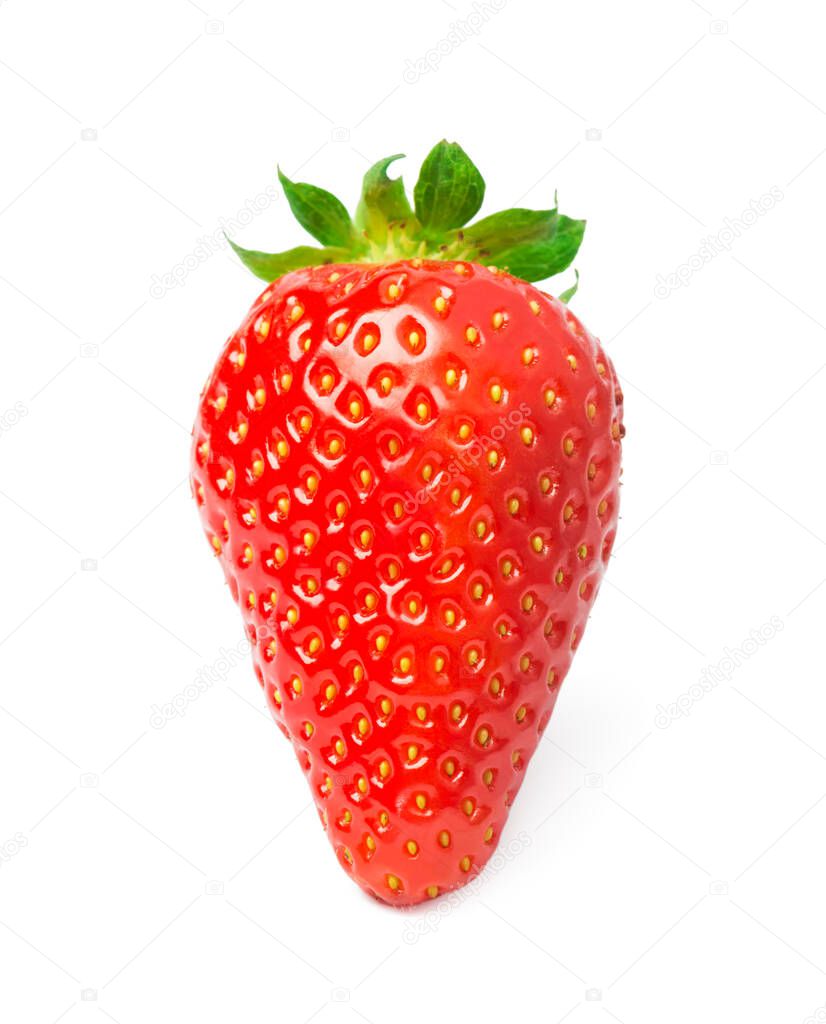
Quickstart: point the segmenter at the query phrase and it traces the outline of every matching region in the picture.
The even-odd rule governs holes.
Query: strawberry
[[[468,882],[490,858],[580,640],[612,546],[617,520],[622,397],[611,363],[564,302],[529,285],[569,266],[582,238],[584,223],[551,211],[508,210],[465,226],[481,206],[485,183],[460,146],[442,142],[426,158],[410,207],[400,180],[387,177],[391,156],[368,171],[355,223],[334,195],[279,175],[296,218],[323,244],[273,255],[236,249],[245,264],[269,283],[221,354],[202,394],[194,431],[193,486],[204,528],[247,626],[256,674],[276,722],[292,743],[340,864],[366,892],[396,906],[415,904]]]

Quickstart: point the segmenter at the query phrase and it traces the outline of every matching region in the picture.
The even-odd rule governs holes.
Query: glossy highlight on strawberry
[[[462,885],[482,869],[493,851],[583,633],[613,542],[617,522],[622,397],[610,360],[565,304],[506,271],[466,259],[411,258],[310,264],[276,276],[227,343],[203,391],[194,430],[192,480],[205,532],[243,617],[253,649],[254,670],[276,722],[293,745],[341,867],[370,894],[397,906],[419,903]]]

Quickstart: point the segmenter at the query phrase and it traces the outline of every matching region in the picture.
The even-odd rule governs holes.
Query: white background
[[[807,0],[500,1],[465,42],[443,41],[475,9],[461,0],[291,4],[222,0],[6,0],[0,4],[0,415],[0,501],[4,585],[0,591],[0,1018],[15,1024],[183,1022],[420,1024],[422,1019],[643,1024],[739,1021],[802,1024],[826,1004],[826,888],[823,877],[826,757],[822,645],[826,568],[823,467],[826,90],[822,54],[826,16]],[[369,162],[402,150],[409,185],[423,155],[443,135],[461,141],[489,179],[487,212],[509,205],[551,206],[555,187],[565,212],[589,218],[574,309],[604,341],[625,385],[628,429],[619,542],[587,634],[502,840],[521,851],[459,902],[405,915],[370,902],[340,871],[319,825],[291,751],[267,716],[241,640],[240,620],[207,549],[186,484],[190,426],[202,380],[260,286],[220,246],[222,224],[246,247],[285,248],[304,240],[282,199],[267,199],[277,160],[290,175],[335,189],[352,205]],[[151,708],[172,702],[182,713],[158,730]],[[743,213],[774,187],[783,195],[758,217]],[[709,236],[730,246],[705,263],[695,257]],[[205,669],[213,681],[196,700],[179,699]]]

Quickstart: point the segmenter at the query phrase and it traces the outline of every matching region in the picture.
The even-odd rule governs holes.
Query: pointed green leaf
[[[579,273],[576,269],[574,270],[575,276],[575,283],[567,289],[560,293],[558,297],[563,303],[568,304],[578,290],[579,282]]]
[[[428,234],[460,227],[473,217],[482,205],[485,188],[485,183],[480,173],[459,144],[442,141],[433,148],[424,161],[414,190],[415,214]]]
[[[246,250],[227,239],[230,245],[245,266],[261,279],[270,282],[289,272],[303,267],[327,264],[338,262],[348,262],[349,254],[347,250],[333,247],[321,248],[306,246],[297,247],[278,254],[270,254],[252,250]]]
[[[293,183],[278,169],[278,175],[293,214],[302,226],[323,245],[345,247],[352,245],[355,240],[355,231],[349,214],[343,204],[332,194],[320,188],[304,183]]]
[[[558,215],[556,210],[547,210],[539,211],[520,208],[514,208],[491,215],[468,226],[460,231],[465,243],[487,254],[505,251],[525,242],[538,241],[551,237],[557,227]]]
[[[560,215],[557,220],[556,229],[550,238],[535,242],[528,242],[498,253],[495,258],[496,264],[514,275],[528,281],[538,281],[552,276],[566,269],[574,259],[582,241],[586,222],[582,220],[576,220]]]
[[[387,174],[387,167],[405,154],[397,154],[376,162],[364,176],[362,193],[355,217],[357,229],[365,231],[372,241],[381,242],[386,239],[388,223],[405,221],[413,217],[413,212],[408,201],[401,178],[390,179]]]

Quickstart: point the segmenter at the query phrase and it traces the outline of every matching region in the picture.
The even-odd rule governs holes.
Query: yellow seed
[[[349,403],[349,410],[351,417],[355,420],[359,419],[362,416],[363,408],[362,404],[359,400],[355,399]]]
[[[240,439],[244,440],[248,432],[248,425],[245,421],[238,424],[237,432]]]
[[[456,768],[455,763],[452,759],[448,759],[443,765],[443,769],[445,773],[448,777],[452,777],[455,773]]]
[[[524,612],[529,612],[533,609],[534,605],[534,599],[532,595],[528,594],[522,598],[521,606]]]
[[[397,299],[400,293],[400,289],[398,285],[393,282],[388,288],[388,294],[391,299]]]
[[[534,360],[536,355],[534,349],[530,347],[525,347],[522,352],[521,356],[523,364],[527,366],[531,364]]]
[[[445,375],[445,379],[446,383],[449,387],[455,387],[458,381],[458,375],[455,369],[451,368],[446,371]]]
[[[256,405],[261,406],[265,403],[266,399],[266,391],[262,388],[257,388],[254,394],[254,398]]]
[[[346,321],[339,321],[335,327],[335,332],[336,338],[341,339],[345,334],[347,330],[348,326]]]
[[[549,388],[544,391],[544,399],[547,406],[549,407],[553,406],[556,400],[556,394],[554,390]]]
[[[573,517],[574,511],[572,505],[566,504],[563,509],[563,518],[566,523]]]
[[[534,300],[530,300],[529,304],[532,312],[536,315],[538,315],[540,311],[540,307],[538,303]]]
[[[464,813],[469,817],[474,813],[475,807],[474,802],[470,799],[465,799],[462,804],[462,808]]]
[[[466,657],[467,662],[470,666],[474,666],[479,663],[480,656],[479,651],[474,648],[469,651]]]
[[[483,538],[487,532],[487,524],[481,520],[476,523],[475,530],[476,534],[479,539]]]
[[[476,741],[481,746],[486,746],[490,740],[490,732],[487,728],[483,726],[476,732]]]
[[[298,621],[299,617],[298,610],[294,607],[292,607],[287,610],[286,615],[288,621],[291,625],[295,625]]]
[[[346,514],[348,510],[347,503],[343,500],[339,500],[336,504],[334,510],[335,514],[338,519],[343,519]]]
[[[310,738],[313,734],[314,730],[314,726],[310,722],[306,722],[304,726],[305,737]]]
[[[495,403],[499,403],[501,401],[503,393],[501,386],[496,384],[490,386],[489,393],[491,398]]]
[[[408,333],[408,341],[410,348],[414,351],[418,348],[421,342],[421,337],[418,331],[413,330]]]
[[[364,468],[359,471],[359,479],[362,487],[367,488],[371,485],[372,481],[372,474],[368,469]]]
[[[386,716],[390,714],[393,710],[393,706],[392,701],[388,698],[383,698],[380,702],[380,706],[382,713]]]
[[[433,305],[437,312],[443,312],[447,306],[447,302],[444,296],[439,296],[434,300]]]
[[[499,461],[499,453],[495,450],[490,450],[487,455],[487,462],[491,468],[495,468]]]
[[[414,840],[409,840],[406,844],[406,849],[408,853],[412,856],[416,855],[418,851],[418,845]]]
[[[362,341],[362,347],[365,353],[369,353],[376,347],[378,340],[375,335],[371,333],[364,334]]]
[[[386,760],[382,760],[379,764],[379,773],[382,779],[387,778],[390,774],[391,768],[390,763]]]
[[[587,556],[588,552],[587,546],[583,544],[579,546],[577,550],[577,554],[580,560],[584,560]]]
[[[455,623],[456,617],[455,611],[451,607],[445,610],[443,615],[443,619],[446,625],[451,626]]]
[[[564,575],[563,570],[559,569],[555,575],[555,582],[560,586],[564,581]]]
[[[597,508],[597,512],[599,516],[603,516],[607,508],[607,501],[604,499],[600,501],[600,502]]]
[[[365,845],[368,850],[374,851],[376,847],[375,841],[372,836],[367,835],[365,838]]]
[[[445,659],[442,655],[437,655],[434,659],[434,670],[438,673],[442,672],[445,666]]]
[[[422,468],[421,474],[424,481],[429,482],[432,477],[433,473],[433,466],[427,462]]]
[[[489,690],[492,695],[496,696],[500,693],[502,684],[500,676],[494,676],[491,680],[489,686]]]
[[[492,769],[487,769],[483,772],[482,779],[485,786],[491,786],[494,778],[494,774]]]
[[[407,656],[403,656],[399,662],[399,667],[400,671],[404,674],[408,674],[412,666],[412,660]]]
[[[280,439],[276,444],[276,451],[279,458],[284,459],[288,456],[289,452],[289,447],[287,443],[284,439]]]
[[[589,419],[593,420],[596,414],[596,405],[592,402],[587,404],[586,410],[586,414]]]
[[[470,437],[472,432],[472,425],[466,422],[461,424],[458,431],[458,435],[461,440],[466,440]]]
[[[332,701],[335,697],[337,692],[335,684],[329,683],[325,689],[325,699],[328,701]]]
[[[389,823],[389,816],[386,811],[382,811],[379,815],[379,822],[382,828],[386,828]]]
[[[310,549],[314,546],[316,539],[315,535],[310,531],[305,531],[302,538],[304,546],[308,549]]]
[[[493,314],[492,319],[492,325],[495,329],[499,329],[503,324],[505,319],[503,313],[498,311]]]
[[[289,391],[293,380],[292,373],[287,371],[282,374],[280,378],[280,386],[283,391]]]
[[[331,390],[334,384],[334,376],[328,372],[322,375],[320,382],[321,390],[328,392]]]
[[[531,427],[525,426],[520,429],[520,435],[522,440],[525,445],[531,445],[534,439],[534,433]]]
[[[520,723],[524,720],[527,714],[527,708],[523,705],[518,708],[515,717],[517,722]]]
[[[341,739],[337,739],[334,744],[334,749],[337,755],[341,757],[345,752],[345,748]]]
[[[219,395],[215,401],[215,407],[218,412],[221,413],[225,410],[227,403],[227,395]]]
[[[429,549],[432,542],[432,538],[430,534],[426,531],[422,531],[419,536],[419,546],[424,549]]]
[[[416,412],[417,418],[421,421],[425,421],[429,418],[430,410],[428,404],[424,402],[419,402],[416,406]]]
[[[481,582],[477,582],[472,585],[471,592],[472,597],[476,600],[480,600],[484,595],[484,586]]]
[[[461,499],[461,492],[458,488],[454,488],[450,494],[450,499],[451,503],[455,506],[459,506]]]
[[[292,307],[290,313],[290,319],[294,322],[300,319],[304,312],[303,306],[299,303],[295,303]]]
[[[531,539],[531,545],[533,550],[537,553],[541,553],[544,549],[544,541],[541,535],[536,534]]]
[[[379,379],[379,387],[383,394],[389,394],[392,387],[392,378],[388,375],[382,375]]]
[[[357,729],[360,735],[362,736],[366,735],[369,730],[369,722],[367,718],[361,715],[357,722]]]
[[[419,748],[414,744],[410,744],[407,749],[407,757],[408,761],[414,761],[418,758]]]
[[[451,706],[450,713],[451,717],[453,721],[459,721],[461,718],[463,713],[463,709],[461,704],[456,703]]]
[[[367,528],[360,530],[359,539],[360,546],[365,549],[369,547],[372,539],[372,532]]]
[[[418,720],[424,722],[427,716],[427,711],[426,706],[420,705],[415,708],[415,713]]]
[[[467,341],[472,344],[476,343],[479,337],[477,329],[474,327],[470,326],[466,328],[465,336]]]
[[[358,779],[357,783],[357,787],[359,791],[363,794],[367,792],[368,786],[367,781],[363,776]]]
[[[438,833],[438,841],[441,846],[445,848],[449,846],[450,842],[450,835],[448,831],[443,830]]]
[[[376,651],[383,652],[386,648],[388,644],[388,636],[385,634],[379,634],[376,639],[375,643]]]
[[[390,889],[395,892],[399,890],[401,884],[399,879],[394,874],[388,874],[386,877],[387,884]]]
[[[485,832],[483,838],[485,843],[488,843],[493,839],[494,831],[493,827],[488,827]]]
[[[553,685],[555,681],[556,677],[555,671],[552,667],[548,672],[547,677],[547,684],[549,687]]]
[[[419,810],[424,810],[427,805],[427,801],[426,797],[422,794],[418,794],[415,798],[415,804]]]
[[[566,455],[569,456],[573,453],[575,445],[573,440],[569,437],[563,441],[563,450]]]
[[[511,497],[508,501],[507,506],[508,511],[511,515],[515,515],[519,512],[520,504],[519,499],[515,497]]]
[[[576,371],[577,367],[577,361],[575,356],[571,354],[566,357],[569,366],[572,371]]]

